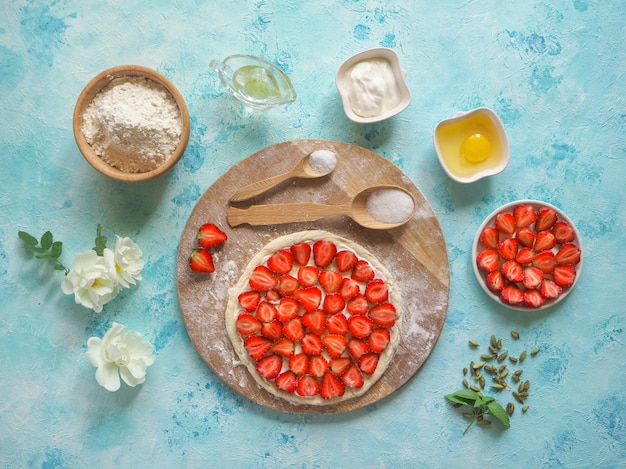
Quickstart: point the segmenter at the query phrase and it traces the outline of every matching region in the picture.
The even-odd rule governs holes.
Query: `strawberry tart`
[[[402,305],[398,287],[389,271],[368,250],[354,242],[326,231],[312,230],[288,234],[272,241],[253,257],[230,294],[225,315],[227,331],[240,362],[259,385],[273,395],[296,405],[330,405],[365,394],[382,376],[395,355],[401,336]]]

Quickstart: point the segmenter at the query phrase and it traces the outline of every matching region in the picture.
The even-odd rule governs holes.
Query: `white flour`
[[[152,80],[141,77],[123,77],[112,80],[110,84],[95,96],[83,115],[82,131],[87,141],[99,157],[109,164],[125,172],[134,173],[146,172],[157,168],[171,156],[178,145],[182,131],[182,118],[181,113],[172,95],[161,85]]]

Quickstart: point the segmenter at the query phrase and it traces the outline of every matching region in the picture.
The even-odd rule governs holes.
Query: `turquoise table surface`
[[[495,1],[221,0],[82,1],[4,0],[0,8],[0,229],[0,465],[9,468],[174,467],[282,468],[545,467],[626,467],[626,312],[621,293],[625,286],[626,92],[626,11],[623,0]],[[186,221],[199,197],[234,164],[266,146],[297,138],[323,138],[351,143],[373,150],[400,167],[424,193],[440,221],[446,238],[451,272],[449,307],[441,336],[425,365],[400,389],[379,402],[351,412],[328,415],[294,415],[263,408],[232,390],[199,358],[187,334],[178,303],[176,281],[177,250]],[[171,80],[185,97],[192,120],[188,148],[174,171],[144,184],[117,183],[97,173],[79,154],[72,132],[72,112],[81,89],[101,70],[126,63],[151,67]],[[473,277],[471,240],[484,218],[502,204],[529,197],[559,206],[575,223],[584,242],[584,267],[578,283],[564,302],[543,312],[512,312],[488,298]],[[123,292],[97,315],[61,292],[62,273],[24,251],[17,230],[40,234],[49,229],[63,244],[62,263],[69,265],[75,255],[93,245],[97,223],[111,240],[115,234],[132,238],[144,252],[145,266],[139,287]],[[461,387],[462,369],[473,355],[468,339],[486,343],[492,333],[503,338],[511,351],[539,347],[540,353],[524,362],[524,374],[532,383],[527,414],[518,405],[507,430],[496,422],[488,428],[474,426],[463,436],[467,420],[443,398]],[[479,106],[491,107],[502,118],[511,145],[511,162],[503,173],[465,186],[450,180],[438,164],[431,137],[437,121]],[[382,46],[397,51],[413,96],[410,106],[398,116],[378,124],[358,125],[346,119],[335,84],[335,72],[344,59],[362,50]],[[298,93],[296,102],[266,111],[250,111],[226,93],[208,63],[235,53],[260,55],[287,71]],[[143,385],[111,393],[98,385],[86,354],[88,337],[103,335],[115,321],[126,325],[154,345],[156,358]],[[513,343],[509,331],[519,330],[521,339]]]

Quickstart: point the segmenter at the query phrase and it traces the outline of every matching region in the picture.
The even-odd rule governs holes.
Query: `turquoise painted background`
[[[166,467],[527,467],[626,467],[626,405],[624,276],[626,148],[626,11],[621,0],[577,0],[509,2],[490,0],[425,2],[332,0],[112,1],[107,2],[6,0],[0,6],[0,352],[0,464],[9,468]],[[425,194],[443,225],[450,257],[451,288],[449,309],[442,335],[427,363],[403,388],[381,402],[351,413],[326,416],[289,415],[262,408],[232,391],[198,358],[187,335],[177,302],[175,265],[178,243],[187,218],[200,195],[233,164],[267,145],[298,138],[325,138],[354,143],[376,151],[402,168]],[[71,124],[74,103],[84,85],[104,68],[129,63],[153,67],[174,82],[186,99],[193,122],[189,147],[175,170],[158,180],[136,185],[118,184],[96,173],[76,150]],[[494,303],[480,289],[473,276],[470,251],[474,233],[485,216],[500,205],[521,198],[540,199],[561,207],[580,229],[586,256],[581,280],[566,301],[545,313],[514,313]],[[465,421],[442,397],[460,387],[461,370],[470,356],[468,338],[486,342],[492,333],[507,339],[512,328],[521,332],[520,346],[542,350],[524,369],[533,386],[528,414],[515,413],[510,430],[473,428],[462,437]],[[125,291],[98,315],[81,307],[59,290],[62,274],[24,252],[17,237],[18,229],[40,234],[49,228],[64,244],[64,264],[92,245],[98,222],[110,238],[115,234],[132,237],[144,251],[146,266],[140,288]],[[456,184],[438,167],[431,136],[437,121],[478,106],[490,106],[501,116],[510,138],[512,161],[503,174],[469,185]],[[334,82],[335,70],[346,57],[377,45],[397,50],[414,98],[409,108],[394,119],[371,125],[355,125],[345,118]],[[234,53],[256,53],[284,68],[298,91],[297,102],[265,112],[250,112],[224,92],[207,63]],[[144,385],[109,393],[95,383],[94,370],[84,356],[88,337],[103,334],[117,320],[155,344],[157,358]]]

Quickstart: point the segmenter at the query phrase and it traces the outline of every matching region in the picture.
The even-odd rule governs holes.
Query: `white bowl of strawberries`
[[[548,203],[534,200],[518,200],[505,205],[492,212],[479,227],[474,240],[472,250],[473,267],[477,280],[485,292],[494,300],[509,308],[522,311],[546,309],[560,302],[571,292],[581,273],[583,262],[583,250],[580,236],[573,222],[559,209]]]

